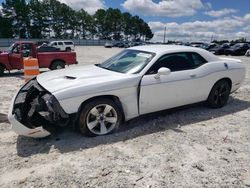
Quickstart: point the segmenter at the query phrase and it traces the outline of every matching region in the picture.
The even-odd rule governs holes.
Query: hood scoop
[[[69,76],[64,76],[65,79],[71,80],[75,80],[76,78],[77,77]]]

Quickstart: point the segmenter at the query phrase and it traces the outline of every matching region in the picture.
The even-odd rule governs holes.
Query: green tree
[[[46,34],[48,31],[48,25],[49,27],[45,6],[40,0],[30,0],[29,4],[30,12],[29,16],[31,21],[29,29],[29,31],[31,38],[43,38]]]
[[[106,12],[105,23],[104,23],[106,27],[107,31],[109,34],[109,38],[111,38],[115,40],[121,40],[122,38],[122,21],[121,23],[122,18],[122,14],[120,10],[119,9],[115,9],[109,8]]]
[[[2,10],[5,17],[9,19],[12,25],[14,36],[21,38],[25,38],[29,37],[29,32],[28,32],[30,24],[29,13],[29,8],[25,0],[6,0],[2,5],[3,9]]]
[[[126,41],[127,40],[128,40],[130,36],[132,33],[132,29],[131,25],[132,21],[132,15],[129,13],[126,12],[122,14],[122,31],[124,35]]]
[[[64,4],[63,4],[56,0],[44,0],[43,2],[46,12],[48,23],[48,27],[50,31],[50,35],[54,35],[57,39],[58,38],[62,37],[65,33],[66,27],[64,26],[68,25],[68,19],[69,15],[68,15],[71,9],[71,8]]]
[[[74,10],[67,5],[59,2],[58,0],[6,0],[2,5],[3,9],[0,15],[0,23],[2,27],[0,29],[0,36],[12,36],[21,38],[25,38],[29,37],[34,38],[52,37],[61,38],[92,38],[97,37],[100,39],[110,39],[119,40],[123,39],[146,40],[152,39],[153,35],[147,23],[146,23],[138,16],[133,16],[127,12],[123,13],[118,9],[110,8],[106,10],[100,9],[92,16],[82,9],[78,11]]]
[[[1,24],[0,31],[0,38],[11,38],[13,35],[12,27],[10,19],[7,18],[3,16],[2,12],[0,10],[0,26]]]
[[[95,33],[94,21],[93,17],[88,14],[87,12],[82,9],[77,12],[76,13],[76,21],[75,25],[77,26],[76,30],[79,35],[80,38],[86,39],[88,35],[93,36]]]
[[[100,10],[97,10],[93,17],[94,17],[94,21],[96,29],[97,35],[100,39],[108,39],[109,34],[108,31],[106,23],[106,11],[102,9],[98,9]]]

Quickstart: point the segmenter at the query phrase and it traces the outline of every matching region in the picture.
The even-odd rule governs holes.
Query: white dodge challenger
[[[245,67],[240,60],[220,58],[205,50],[191,47],[168,45],[150,45],[129,48],[100,64],[85,66],[78,66],[71,68],[43,73],[30,81],[22,87],[13,99],[10,109],[8,117],[13,129],[17,134],[32,137],[44,137],[51,134],[51,128],[70,125],[75,125],[83,133],[91,136],[108,134],[114,131],[123,122],[144,114],[199,102],[206,101],[209,106],[213,108],[220,108],[226,105],[230,94],[238,89],[244,80],[245,74]]]

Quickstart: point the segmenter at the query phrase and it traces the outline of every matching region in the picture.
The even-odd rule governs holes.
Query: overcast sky
[[[167,28],[166,35],[168,40],[205,40],[209,41],[212,39],[216,39],[220,40],[225,39],[235,39],[241,37],[245,37],[250,40],[250,0],[59,0],[62,2],[70,6],[76,10],[82,8],[89,12],[90,14],[94,14],[97,9],[103,8],[105,9],[111,7],[120,9],[124,12],[125,11],[129,12],[134,15],[138,15],[148,22],[148,23],[155,35],[153,39],[155,41],[163,41],[164,26]],[[0,0],[1,3],[4,0]]]

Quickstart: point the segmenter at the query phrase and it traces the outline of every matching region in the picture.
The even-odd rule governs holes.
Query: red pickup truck
[[[76,52],[69,52],[61,51],[58,49],[51,47],[40,47],[42,48],[37,47],[35,43],[31,42],[26,42],[28,41],[22,42],[21,41],[15,43],[9,47],[9,49],[5,52],[1,52],[0,50],[0,76],[2,76],[5,70],[23,69],[23,58],[28,57],[33,57],[38,59],[40,69],[41,68],[48,68],[52,70],[64,68],[65,66],[66,65],[77,64],[76,56]]]

